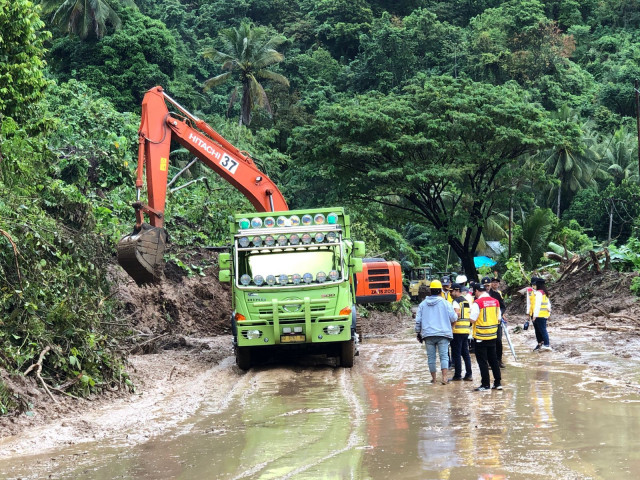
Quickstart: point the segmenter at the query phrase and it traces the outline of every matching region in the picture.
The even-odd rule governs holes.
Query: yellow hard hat
[[[432,280],[429,286],[430,288],[435,289],[442,289],[442,285],[440,281],[438,280]]]

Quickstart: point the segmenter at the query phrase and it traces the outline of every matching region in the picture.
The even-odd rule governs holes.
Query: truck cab
[[[232,326],[237,365],[244,370],[250,368],[254,350],[268,348],[295,349],[338,357],[342,366],[351,367],[354,363],[356,332],[355,290],[352,275],[363,270],[364,242],[353,242],[350,237],[349,218],[340,207],[244,214],[236,214],[231,224],[232,248],[230,253],[220,255],[220,280],[230,282],[232,289]]]

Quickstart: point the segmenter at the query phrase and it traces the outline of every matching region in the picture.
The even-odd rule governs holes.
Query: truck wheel
[[[348,341],[342,342],[341,346],[340,357],[340,363],[342,367],[349,368],[353,367],[354,361],[355,352],[354,343],[353,339]]]
[[[251,363],[251,354],[250,347],[236,347],[236,363],[239,368],[245,371],[250,369]]]

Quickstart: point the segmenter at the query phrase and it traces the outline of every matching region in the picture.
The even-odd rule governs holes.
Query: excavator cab
[[[164,267],[164,252],[166,247],[167,233],[163,227],[155,227],[143,222],[140,228],[134,228],[132,233],[124,236],[117,244],[117,261],[139,286],[150,283],[158,283],[162,278]]]

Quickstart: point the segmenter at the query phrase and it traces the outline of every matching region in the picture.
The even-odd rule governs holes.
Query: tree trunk
[[[468,252],[467,254],[460,257],[465,274],[470,282],[471,280],[478,281],[478,275],[475,266],[473,258],[473,252]]]
[[[560,218],[561,210],[561,191],[562,185],[561,183],[558,187],[557,202],[557,216],[559,220]]]

